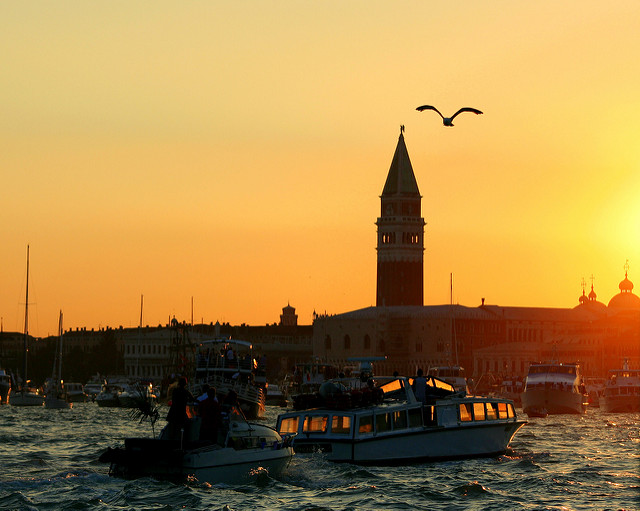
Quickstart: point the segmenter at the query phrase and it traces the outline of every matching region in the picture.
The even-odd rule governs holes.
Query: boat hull
[[[524,413],[532,412],[533,416],[538,416],[540,410],[545,410],[547,414],[582,414],[586,412],[587,404],[583,395],[578,393],[568,391],[552,389],[547,389],[543,390],[526,390],[522,395],[522,406]]]
[[[46,397],[44,403],[45,408],[50,409],[68,409],[72,408],[72,403],[68,402],[64,399],[57,398],[53,397]]]
[[[402,464],[423,461],[431,461],[498,456],[505,453],[514,434],[527,422],[518,421],[480,425],[474,425],[455,427],[433,427],[417,428],[412,431],[406,431],[399,435],[390,434],[386,435],[381,434],[356,440],[346,439],[342,441],[334,439],[328,442],[323,442],[318,439],[306,439],[300,436],[295,439],[294,448],[298,453],[323,451],[328,460],[335,462],[348,462],[360,464]]]
[[[600,398],[600,406],[603,411],[607,413],[619,413],[640,412],[640,395],[625,395],[609,396],[605,395]]]
[[[9,403],[13,406],[43,406],[44,402],[44,397],[38,394],[30,392],[15,392],[10,395]]]
[[[125,448],[110,449],[100,457],[100,461],[110,463],[110,475],[130,479],[141,477],[151,477],[162,480],[181,481],[195,477],[198,481],[212,483],[238,483],[248,478],[257,471],[266,470],[270,476],[277,476],[287,467],[293,455],[293,449],[288,446],[265,446],[261,448],[240,450],[211,444],[200,447],[189,446],[181,451],[179,442],[156,439],[133,438],[125,440]]]

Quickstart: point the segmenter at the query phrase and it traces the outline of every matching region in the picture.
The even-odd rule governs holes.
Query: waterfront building
[[[421,198],[404,138],[402,129],[381,197],[381,215],[377,220],[377,271],[376,306],[333,315],[317,315],[313,323],[313,355],[323,362],[341,367],[349,365],[347,358],[365,356],[387,356],[386,361],[375,364],[377,374],[397,372],[411,376],[419,368],[448,365],[461,365],[476,381],[485,376],[524,378],[531,362],[552,360],[581,363],[587,376],[605,376],[609,369],[619,367],[624,358],[629,358],[631,368],[640,368],[640,298],[633,293],[633,284],[628,278],[628,263],[625,267],[625,279],[619,284],[620,292],[606,305],[598,300],[592,284],[589,295],[583,293],[576,308],[511,307],[481,303],[475,307],[456,305],[423,305],[423,288],[424,220],[421,216]]]

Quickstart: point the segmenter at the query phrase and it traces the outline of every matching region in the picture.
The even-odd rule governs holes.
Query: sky
[[[640,41],[638,0],[541,2],[289,1],[35,1],[0,3],[0,315],[4,332],[24,330],[27,244],[30,249],[29,332],[36,337],[57,334],[59,310],[63,310],[65,328],[137,327],[142,310],[144,325],[166,324],[170,320],[258,325],[276,323],[285,305],[295,306],[299,324],[311,324],[314,312],[336,314],[376,304],[376,225],[382,192],[401,126],[420,190],[425,227],[425,305],[450,303],[450,274],[454,282],[453,301],[472,307],[485,303],[507,306],[572,307],[578,304],[583,278],[605,304],[616,294],[629,260],[629,279],[640,285]],[[447,128],[434,111],[416,112],[421,104],[432,104],[448,115],[464,105],[482,110],[484,115],[462,114]]]

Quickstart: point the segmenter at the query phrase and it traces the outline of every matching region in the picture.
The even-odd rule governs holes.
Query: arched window
[[[331,346],[332,342],[331,343],[331,338],[328,334],[325,339],[325,349],[327,350],[331,350]]]
[[[370,350],[371,346],[371,340],[369,336],[370,335],[365,335],[364,338],[363,346],[365,350]]]
[[[344,338],[344,349],[346,350],[350,350],[351,346],[350,336],[349,335],[345,335]]]

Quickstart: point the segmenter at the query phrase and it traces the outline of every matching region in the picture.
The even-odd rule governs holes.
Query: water
[[[125,436],[151,436],[151,425],[132,420],[127,409],[103,408],[88,404],[75,404],[71,411],[0,406],[0,509],[5,510],[206,510],[306,510],[310,511],[387,510],[460,510],[551,509],[555,510],[608,509],[640,510],[640,414],[606,414],[596,409],[583,416],[550,416],[544,419],[533,419],[516,434],[508,454],[498,458],[419,464],[402,467],[365,467],[327,462],[322,455],[296,456],[283,476],[276,480],[263,473],[257,473],[244,485],[213,485],[196,481],[181,485],[156,481],[149,478],[127,481],[109,477],[107,465],[98,462],[98,457],[107,447],[121,445]],[[273,426],[280,408],[269,408],[265,422]]]

